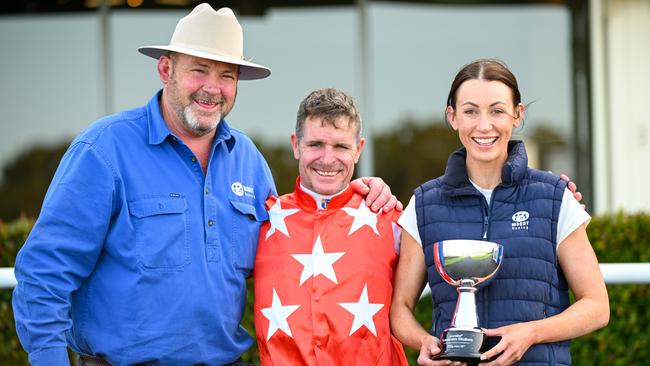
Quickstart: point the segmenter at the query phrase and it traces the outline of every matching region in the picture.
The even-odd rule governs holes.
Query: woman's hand
[[[493,329],[486,329],[485,331],[487,336],[498,336],[502,338],[494,347],[482,354],[481,359],[486,360],[496,357],[493,361],[481,364],[483,366],[495,366],[510,365],[519,361],[527,350],[536,342],[534,338],[535,333],[533,327],[528,323],[523,322],[501,327]]]
[[[444,366],[450,365],[457,366],[464,365],[466,364],[459,361],[441,360],[433,360],[432,357],[438,354],[442,351],[442,345],[441,341],[437,338],[430,335],[423,338],[419,356],[417,360],[418,365],[423,366]]]

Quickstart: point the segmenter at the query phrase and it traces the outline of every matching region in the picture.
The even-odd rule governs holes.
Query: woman
[[[477,292],[476,298],[479,321],[489,337],[499,337],[492,347],[481,356],[487,366],[512,364],[519,361],[525,365],[567,365],[571,363],[568,340],[588,333],[607,325],[609,318],[608,296],[595,254],[589,242],[585,229],[590,217],[575,199],[560,177],[528,167],[525,149],[522,141],[510,141],[513,129],[523,123],[525,107],[522,103],[516,79],[503,63],[497,60],[476,60],[462,68],[453,81],[447,102],[446,117],[453,129],[457,131],[463,147],[451,155],[444,175],[417,188],[400,220],[404,229],[391,311],[391,325],[394,333],[403,344],[421,351],[417,362],[421,365],[446,365],[450,361],[434,361],[430,358],[441,351],[441,341],[427,332],[414,318],[413,311],[428,275],[434,306],[432,334],[439,336],[450,324],[457,298],[455,289],[442,280],[436,271],[431,248],[436,241],[454,239],[488,240],[504,245],[504,255],[501,268],[491,283]],[[569,303],[569,288],[577,301]]]

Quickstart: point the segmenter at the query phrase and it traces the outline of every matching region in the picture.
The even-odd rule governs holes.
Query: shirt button
[[[213,226],[214,225],[214,221],[210,219],[209,221],[208,219],[208,224],[209,226]]]
[[[205,189],[205,194],[209,194],[209,189],[207,186]]]
[[[196,162],[197,161],[196,157],[192,157],[191,160],[192,162]]]
[[[314,300],[315,302],[319,302],[320,298],[320,296],[316,295],[315,297],[314,295]]]

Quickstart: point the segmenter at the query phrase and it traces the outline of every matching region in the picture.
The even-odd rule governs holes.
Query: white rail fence
[[[0,267],[0,289],[5,288],[12,288],[16,286],[16,280],[14,274],[14,268],[12,267]]]
[[[646,284],[650,283],[650,263],[603,263],[599,265],[604,278],[607,284]],[[13,288],[16,284],[16,280],[14,274],[14,269],[11,267],[0,267],[0,289],[5,288]],[[429,291],[428,286],[422,296],[428,295]]]
[[[650,263],[601,263],[600,268],[603,275],[604,279],[607,284],[646,284],[650,283]],[[421,298],[428,296],[430,293],[430,289],[427,285],[422,294]]]

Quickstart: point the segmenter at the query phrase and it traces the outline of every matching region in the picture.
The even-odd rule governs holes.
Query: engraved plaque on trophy
[[[476,240],[446,240],[434,243],[434,258],[437,271],[446,282],[457,288],[458,298],[455,310],[449,327],[443,331],[441,338],[443,349],[441,353],[432,358],[437,359],[457,360],[472,363],[480,362],[481,349],[487,337],[479,326],[479,321],[476,308],[475,295],[478,285],[485,282],[496,274],[502,261],[503,253],[503,246],[492,242]]]

